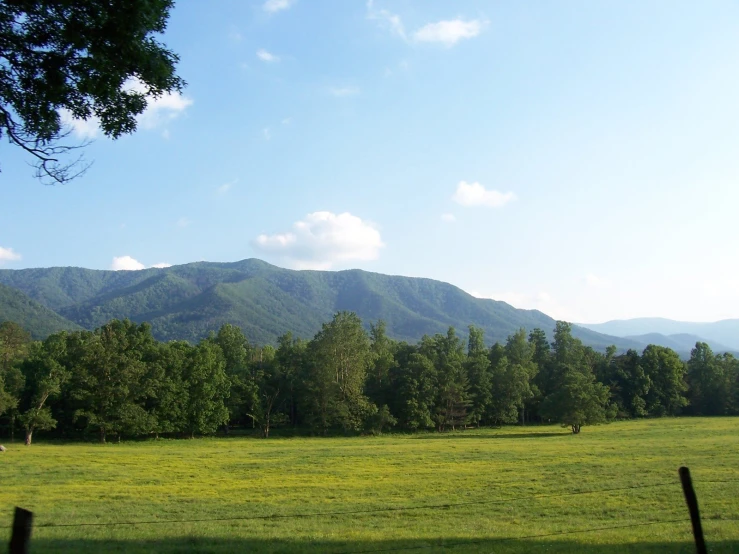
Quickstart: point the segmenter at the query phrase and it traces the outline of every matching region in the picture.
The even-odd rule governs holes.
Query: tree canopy
[[[65,183],[86,169],[80,158],[68,157],[73,151],[83,145],[71,145],[64,142],[70,132],[64,128],[62,114],[66,112],[72,118],[86,120],[95,116],[104,135],[113,138],[136,131],[136,117],[146,109],[148,98],[156,98],[168,92],[181,91],[185,83],[174,71],[179,58],[155,38],[164,31],[174,0],[9,0],[0,3],[0,134],[4,134],[8,141],[24,150],[34,160],[37,178],[53,183]]]
[[[642,353],[632,350],[619,354],[615,347],[599,353],[572,336],[572,325],[557,321],[551,345],[542,330],[517,330],[504,342],[486,346],[482,330],[471,325],[465,342],[453,327],[412,344],[388,338],[382,320],[366,330],[357,314],[339,311],[311,340],[296,339],[290,332],[279,338],[276,347],[251,343],[238,326],[225,325],[195,345],[184,341],[157,342],[149,325],[115,319],[94,331],[62,331],[38,343],[14,323],[0,324],[0,433],[23,429],[28,445],[38,431],[65,437],[96,436],[101,442],[113,437],[206,435],[236,429],[269,437],[273,428],[281,432],[338,433],[380,433],[392,427],[408,431],[453,431],[473,426],[557,422],[578,434],[583,427],[616,418],[656,417],[681,414],[710,415],[739,414],[739,361],[730,354],[714,354],[707,345],[698,342],[688,363],[667,347],[649,346]]]

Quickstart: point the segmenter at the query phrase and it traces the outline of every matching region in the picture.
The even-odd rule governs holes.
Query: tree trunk
[[[32,439],[33,429],[26,429],[25,436],[25,444],[26,446],[30,446],[32,442]]]
[[[99,429],[99,442],[101,443],[105,443],[106,441],[106,435],[105,428],[101,426]]]

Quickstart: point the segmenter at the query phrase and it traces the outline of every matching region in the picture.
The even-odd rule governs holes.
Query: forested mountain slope
[[[90,330],[114,318],[151,322],[155,337],[163,340],[174,339],[198,340],[227,322],[242,327],[249,340],[259,343],[274,343],[281,334],[291,330],[297,336],[312,337],[337,310],[355,311],[366,324],[381,319],[386,320],[388,333],[393,338],[415,342],[425,334],[444,333],[450,325],[464,333],[470,323],[483,328],[488,342],[503,341],[518,328],[541,328],[549,333],[554,327],[554,319],[538,311],[517,309],[503,302],[475,298],[455,286],[434,280],[385,275],[358,270],[338,271],[298,271],[282,269],[254,258],[232,263],[199,262],[166,268],[135,271],[104,271],[70,267],[16,270],[0,270],[0,283],[15,288],[65,318]],[[606,336],[577,326],[572,333],[589,345],[600,349],[614,343],[620,348],[643,348],[643,344],[637,341]]]
[[[0,322],[11,321],[17,323],[32,334],[33,338],[38,339],[44,338],[50,334],[64,330],[75,330],[81,327],[64,318],[50,309],[33,300],[17,289],[0,284]]]

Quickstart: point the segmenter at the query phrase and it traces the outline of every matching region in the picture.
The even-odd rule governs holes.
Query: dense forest
[[[633,350],[617,355],[615,346],[600,353],[573,336],[571,324],[557,321],[551,343],[542,329],[520,330],[488,349],[481,329],[470,326],[466,345],[453,327],[413,344],[389,339],[382,321],[365,330],[357,314],[339,311],[309,342],[285,333],[275,347],[250,344],[239,327],[227,325],[194,345],[184,341],[158,342],[152,335],[150,325],[114,320],[93,331],[62,331],[36,342],[18,325],[7,321],[0,326],[0,431],[9,436],[24,433],[27,445],[39,430],[50,436],[72,439],[94,436],[99,440],[124,437],[194,436],[245,429],[268,437],[273,426],[311,433],[380,433],[388,429],[445,431],[471,426],[554,421],[579,433],[582,426],[620,418],[653,417],[673,415],[726,415],[739,413],[739,360],[730,354],[714,354],[706,343],[697,343],[686,363],[670,348],[650,345],[640,353]]]

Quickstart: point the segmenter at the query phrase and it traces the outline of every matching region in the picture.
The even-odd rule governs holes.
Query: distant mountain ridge
[[[588,324],[578,323],[579,326],[601,333],[621,337],[628,337],[639,341],[641,336],[655,333],[669,337],[677,335],[690,335],[703,342],[707,342],[715,350],[726,349],[739,352],[739,319],[729,319],[713,322],[688,322],[678,321],[662,318],[636,318],[625,320],[615,320],[597,324]]]
[[[425,334],[444,333],[451,324],[463,335],[470,323],[483,328],[488,342],[501,341],[521,327],[530,330],[538,326],[551,334],[556,321],[539,311],[517,309],[504,302],[476,298],[450,284],[428,279],[392,276],[358,270],[335,271],[298,271],[279,268],[256,258],[229,263],[198,262],[165,268],[154,268],[137,271],[109,271],[67,267],[0,270],[0,283],[19,291],[72,325],[92,329],[114,318],[128,318],[136,322],[149,321],[155,336],[161,340],[199,340],[225,323],[241,326],[250,341],[258,343],[275,343],[277,337],[288,331],[305,338],[311,338],[337,310],[355,311],[366,323],[380,319],[386,320],[389,336],[414,343]],[[643,348],[644,344],[630,339],[611,337],[577,326],[572,334],[599,350],[614,343],[619,349]]]

